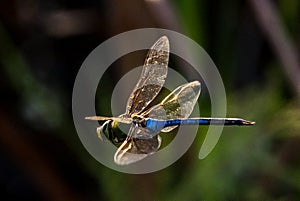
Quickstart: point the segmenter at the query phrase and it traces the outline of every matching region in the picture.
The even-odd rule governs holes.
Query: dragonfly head
[[[104,123],[100,128],[100,135],[103,135],[110,141],[115,145],[117,146],[121,145],[122,142],[124,142],[127,136],[126,134],[122,133],[122,132],[118,127],[118,122],[111,120],[109,120],[105,122]]]

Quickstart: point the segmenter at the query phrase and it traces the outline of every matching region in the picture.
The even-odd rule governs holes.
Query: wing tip
[[[98,120],[97,117],[98,116],[89,116],[84,118],[87,120]]]
[[[169,41],[168,37],[165,35],[161,37],[154,43],[154,46],[153,44],[152,49],[160,49],[160,48],[165,51],[168,52],[169,52],[170,48]]]
[[[201,85],[200,81],[196,80],[189,83],[192,84],[196,86],[201,86]]]
[[[160,40],[168,41],[169,43],[169,40],[167,36],[165,35],[161,36],[163,37],[160,37],[159,41]]]

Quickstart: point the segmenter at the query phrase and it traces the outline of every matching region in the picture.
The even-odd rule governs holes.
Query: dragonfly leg
[[[97,133],[98,137],[102,142],[103,140],[101,133],[101,127],[97,127]]]

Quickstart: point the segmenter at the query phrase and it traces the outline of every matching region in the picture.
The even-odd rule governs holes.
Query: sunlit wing
[[[122,123],[128,124],[132,123],[132,119],[131,118],[123,117],[125,116],[116,117],[112,117],[96,116],[89,116],[91,117],[86,117],[84,118],[88,120],[103,121],[112,120]]]
[[[161,144],[161,140],[160,136],[157,135],[151,138],[144,139],[144,138],[139,139],[137,135],[144,136],[142,132],[144,132],[138,127],[136,127],[132,126],[129,131],[128,136],[126,139],[118,149],[115,154],[114,156],[114,160],[116,164],[121,165],[127,165],[138,161],[156,152],[159,148]]]
[[[168,62],[169,58],[169,42],[167,37],[163,36],[151,47],[146,58],[139,80],[136,85],[127,102],[126,111],[125,115],[130,116],[130,114],[135,114],[139,113],[144,110],[147,106],[157,95],[160,91],[163,85],[164,85],[165,79],[167,75]]]
[[[178,87],[164,99],[161,103],[154,106],[140,115],[155,119],[159,119],[163,120],[170,119],[175,119],[188,118],[192,112],[195,104],[200,94],[201,89],[201,85],[199,81],[195,81],[182,85]],[[163,132],[168,132],[172,130],[178,126],[172,126],[160,130]]]

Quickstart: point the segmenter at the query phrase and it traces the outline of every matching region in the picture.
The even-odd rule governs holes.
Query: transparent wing
[[[167,71],[169,56],[169,42],[167,37],[163,36],[151,47],[146,58],[141,75],[140,76],[139,80],[129,98],[127,102],[126,111],[125,115],[130,116],[130,114],[140,113],[157,95],[161,89],[164,84],[167,75]]]
[[[128,136],[126,139],[118,149],[115,154],[114,156],[114,160],[116,164],[121,165],[127,165],[138,161],[156,152],[159,148],[161,144],[161,140],[160,136],[156,135],[154,137],[145,139],[145,138],[140,139],[138,136],[144,136],[143,132],[142,131],[139,127],[136,127],[132,126],[129,131]]]
[[[111,117],[97,116],[88,116],[90,117],[86,117],[84,118],[88,120],[103,121],[112,120],[122,123],[128,124],[132,123],[132,119],[124,116],[115,117]]]
[[[185,84],[184,84],[178,87],[171,93],[159,104],[154,106],[148,110],[143,113],[142,112],[142,116],[149,117],[155,119],[159,119],[164,120],[169,119],[173,119],[188,118],[192,112],[195,104],[200,94],[201,89],[201,85],[199,81],[195,81]],[[172,127],[168,127],[161,130],[163,132],[168,132],[172,130],[178,126],[170,126]]]

